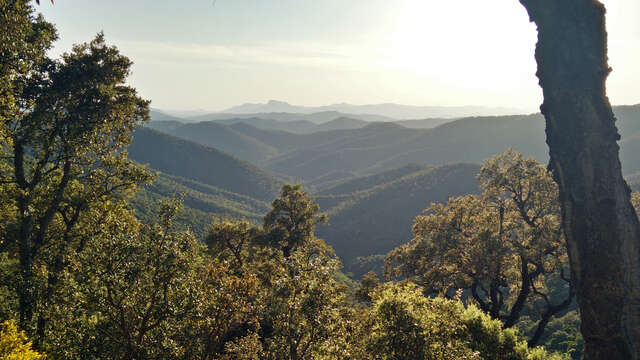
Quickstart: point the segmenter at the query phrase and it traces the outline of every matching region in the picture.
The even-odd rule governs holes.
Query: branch
[[[39,222],[39,228],[34,241],[33,255],[35,255],[40,247],[44,245],[44,237],[63,199],[63,196],[68,184],[71,179],[71,161],[66,161],[63,170],[63,175],[55,191],[52,201]]]
[[[539,322],[535,332],[531,339],[528,340],[528,347],[534,347],[538,344],[546,326],[553,316],[559,312],[567,309],[573,300],[575,293],[574,287],[570,284],[569,293],[565,299],[560,303],[556,305],[552,305],[549,300],[545,293],[543,297],[547,303],[547,311],[543,315]],[[534,291],[538,291],[534,289]]]
[[[25,175],[24,164],[24,148],[21,141],[14,141],[14,154],[13,158],[14,162],[14,175],[17,183],[20,188],[24,190],[28,188],[29,184],[26,179]]]
[[[529,295],[531,290],[529,285],[531,280],[537,276],[537,271],[532,274],[529,273],[527,263],[521,257],[521,275],[522,281],[519,293],[516,300],[504,322],[505,328],[509,328],[515,325],[516,321],[520,318],[520,313],[524,307],[526,301]]]

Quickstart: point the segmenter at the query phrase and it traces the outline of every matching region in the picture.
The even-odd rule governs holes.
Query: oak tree
[[[5,229],[0,246],[20,259],[19,307],[21,327],[30,333],[37,328],[38,335],[42,337],[47,319],[40,316],[33,322],[38,306],[45,307],[58,282],[58,275],[75,253],[82,250],[87,238],[93,236],[116,203],[121,202],[139,184],[149,181],[150,177],[146,170],[127,159],[124,149],[131,140],[131,132],[142,122],[148,120],[149,102],[138,97],[135,90],[125,84],[132,62],[105,41],[101,33],[91,42],[75,46],[58,60],[49,58],[46,53],[56,36],[53,26],[34,14],[29,2],[24,0],[1,0],[2,62],[0,66],[0,150],[2,158],[0,169],[0,198],[6,200],[0,222]],[[36,274],[35,268],[46,269]]]
[[[432,204],[425,215],[416,217],[413,229],[414,237],[411,242],[390,252],[386,262],[386,270],[389,275],[413,278],[430,293],[451,294],[457,289],[465,289],[482,310],[494,318],[502,320],[506,327],[513,327],[525,311],[534,314],[539,311],[537,328],[528,345],[537,345],[549,320],[570,305],[574,294],[568,277],[566,253],[560,223],[557,188],[547,170],[533,159],[525,159],[522,155],[510,150],[484,162],[479,176],[484,192],[480,195],[469,195],[450,199],[446,204]],[[550,297],[546,284],[550,278],[566,281],[563,297],[559,299]]]

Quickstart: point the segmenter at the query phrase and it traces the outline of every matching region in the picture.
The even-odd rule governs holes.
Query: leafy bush
[[[528,348],[526,342],[519,337],[515,329],[503,329],[501,322],[490,317],[473,305],[465,306],[459,299],[446,299],[442,297],[428,298],[423,295],[423,289],[412,283],[407,282],[399,284],[389,283],[378,288],[372,295],[372,306],[369,312],[370,331],[365,341],[367,350],[375,359],[444,359],[541,360],[558,360],[563,358],[559,355],[547,353],[543,348]]]

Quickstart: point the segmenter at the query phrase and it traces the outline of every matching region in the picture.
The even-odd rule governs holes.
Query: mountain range
[[[332,120],[342,117],[347,117],[370,122],[385,122],[398,120],[387,116],[372,114],[349,114],[336,111],[320,111],[322,112],[304,113],[272,112],[242,113],[213,113],[184,118],[184,121],[189,122],[211,121],[233,119],[252,118],[274,120],[282,122],[302,121],[306,121],[317,124],[325,123]]]
[[[233,114],[272,113],[292,113],[309,114],[321,112],[328,112],[332,111],[355,115],[366,114],[371,114],[383,116],[397,120],[405,119],[439,118],[437,117],[452,118],[474,116],[502,115],[517,114],[522,112],[522,110],[506,108],[495,108],[479,106],[419,106],[403,105],[390,103],[363,105],[355,105],[345,103],[314,107],[292,105],[286,102],[271,100],[263,104],[245,104],[228,108],[222,113]]]
[[[181,222],[198,234],[204,234],[209,223],[217,216],[243,218],[258,223],[283,183],[300,181],[330,216],[329,224],[318,227],[318,234],[333,246],[349,271],[359,274],[367,270],[360,265],[363,257],[384,253],[410,238],[413,218],[435,201],[445,201],[451,196],[477,192],[477,175],[482,160],[512,148],[545,164],[548,158],[544,137],[544,119],[540,114],[503,116],[479,116],[456,119],[429,119],[409,121],[372,122],[336,113],[322,121],[293,120],[297,114],[286,114],[286,120],[247,115],[196,122],[154,111],[151,122],[136,131],[129,152],[130,157],[158,172],[157,180],[137,195],[134,205],[142,218],[150,218],[153,213],[153,201],[164,197],[181,196],[186,207]],[[621,135],[621,158],[624,172],[634,189],[640,189],[640,105],[614,107]]]

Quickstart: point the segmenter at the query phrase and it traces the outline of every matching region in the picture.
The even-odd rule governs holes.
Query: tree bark
[[[605,8],[598,0],[519,0],[538,27],[538,41],[536,49],[537,73],[545,97],[541,110],[546,120],[547,143],[550,151],[550,166],[559,185],[563,222],[572,272],[572,278],[576,291],[582,321],[581,330],[584,336],[586,359],[640,359],[640,224],[630,201],[630,190],[622,176],[618,144],[619,136],[611,106],[606,95],[605,81],[610,71],[607,61],[607,36],[605,28]]]

